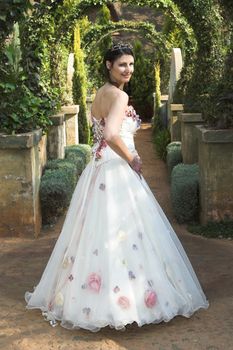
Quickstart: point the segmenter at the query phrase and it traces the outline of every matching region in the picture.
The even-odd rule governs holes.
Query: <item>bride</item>
[[[134,55],[130,46],[126,44],[117,44],[107,51],[104,61],[108,76],[108,80],[97,92],[92,105],[92,116],[94,135],[93,157],[83,172],[77,184],[59,237],[39,282],[32,292],[25,292],[26,309],[40,308],[45,319],[53,326],[58,324],[69,329],[82,328],[97,332],[101,327],[109,326],[116,329],[124,329],[126,325],[135,322],[139,326],[152,323],[167,322],[177,315],[189,317],[198,309],[208,307],[208,303],[189,260],[178,238],[148,186],[142,175],[142,162],[135,148],[133,136],[140,125],[140,120],[132,106],[128,106],[128,96],[123,90],[124,84],[129,82],[134,70]]]

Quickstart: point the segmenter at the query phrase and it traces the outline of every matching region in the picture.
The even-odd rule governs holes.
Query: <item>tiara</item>
[[[127,48],[131,50],[133,50],[133,49],[132,45],[131,45],[127,43],[120,42],[114,45],[110,48],[111,52],[114,51],[123,49],[127,49]]]

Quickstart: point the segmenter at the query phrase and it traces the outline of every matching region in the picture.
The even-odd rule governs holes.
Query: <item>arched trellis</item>
[[[209,86],[220,78],[222,63],[221,37],[222,19],[217,8],[215,0],[210,0],[207,5],[204,0],[187,2],[186,0],[136,0],[122,0],[123,3],[131,4],[141,6],[148,6],[152,8],[159,8],[165,11],[171,16],[189,38],[192,29],[195,34],[197,42],[197,47],[196,56],[192,55],[195,59],[194,61],[196,69],[194,69],[190,80],[188,83],[186,77],[183,81],[192,89],[186,88],[189,96],[192,96],[195,101],[199,100],[198,96],[202,96],[207,94]],[[108,0],[81,0],[78,2],[69,1],[68,11],[64,19],[60,9],[64,6],[65,0],[51,0],[49,12],[54,17],[54,21],[58,24],[54,40],[61,41],[73,26],[76,21],[86,14],[91,7],[96,6],[107,5]],[[37,64],[30,64],[40,70],[40,52],[37,51],[33,58],[31,54],[32,50],[30,46],[30,35],[37,31],[38,35],[32,46],[36,45],[40,39],[40,30],[44,31],[38,24],[43,17],[43,9],[48,12],[48,4],[43,2],[39,5],[39,10],[33,16],[38,19],[38,23],[33,25],[31,30],[26,31],[23,35],[28,36],[29,47],[26,50],[25,59],[30,61],[37,60]],[[32,83],[34,73],[36,83],[36,76],[39,74],[30,69],[30,65],[27,65],[29,75]]]
[[[165,35],[160,32],[156,32],[155,26],[149,23],[141,22],[120,21],[118,22],[111,22],[106,25],[92,25],[83,37],[83,48],[89,56],[93,50],[94,46],[98,45],[99,42],[104,39],[107,35],[112,34],[118,31],[128,31],[141,32],[144,34],[144,38],[151,42],[152,44],[156,46],[156,50],[162,55],[169,55],[171,48],[171,46],[167,39]]]

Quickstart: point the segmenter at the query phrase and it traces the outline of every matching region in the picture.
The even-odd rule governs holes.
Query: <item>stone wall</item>
[[[42,162],[44,155],[45,140],[42,141],[42,131],[38,130],[33,132],[16,135],[0,135],[0,196],[1,200],[0,205],[0,236],[38,236],[41,228],[41,214],[39,196],[39,190],[42,167]]]
[[[201,206],[200,218],[202,223],[206,223],[209,221],[219,221],[228,219],[233,220],[233,130],[211,130],[205,129],[202,125],[197,127],[198,134],[199,146],[198,145],[199,150],[198,154],[200,171],[200,208]]]

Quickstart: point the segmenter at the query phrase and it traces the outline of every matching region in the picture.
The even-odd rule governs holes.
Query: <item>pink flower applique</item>
[[[108,145],[105,139],[103,138],[102,138],[97,149],[95,153],[96,157],[96,161],[97,160],[101,159],[102,155],[102,150]]]
[[[144,301],[147,307],[149,308],[153,308],[155,305],[157,301],[157,296],[154,290],[146,290],[144,296]]]
[[[94,273],[93,273],[89,275],[88,279],[87,284],[89,288],[90,289],[96,293],[99,293],[101,285],[101,278],[98,274]]]
[[[130,307],[130,303],[129,299],[125,296],[122,296],[118,298],[117,302],[119,306],[123,309],[128,309]]]

